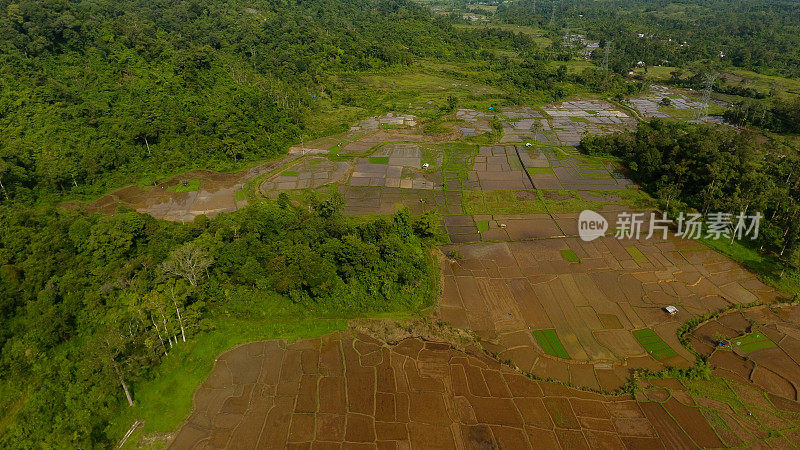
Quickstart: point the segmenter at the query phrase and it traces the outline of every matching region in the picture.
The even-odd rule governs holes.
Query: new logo
[[[605,233],[608,229],[608,222],[603,216],[592,210],[585,210],[580,213],[578,220],[578,233],[580,238],[584,241],[589,242],[605,235]]]

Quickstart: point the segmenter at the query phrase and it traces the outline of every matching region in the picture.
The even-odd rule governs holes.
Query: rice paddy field
[[[618,239],[612,235],[619,212],[652,212],[656,202],[637,187],[617,161],[580,155],[574,147],[584,135],[610,133],[635,127],[636,119],[614,104],[587,98],[545,105],[489,106],[490,102],[459,108],[431,125],[426,104],[409,91],[397,100],[413,98],[412,106],[351,122],[344,132],[302,142],[285,158],[235,175],[188,173],[152,188],[118,192],[96,203],[98,211],[129,203],[160,217],[188,221],[200,214],[227,212],[284,193],[299,204],[309,192],[342,194],[345,215],[357,221],[408,209],[413,216],[433,210],[440,219],[443,241],[438,253],[442,279],[440,299],[426,317],[407,324],[386,318],[367,328],[356,325],[316,338],[246,342],[220,355],[194,396],[191,411],[178,431],[170,435],[169,448],[346,448],[609,448],[790,447],[800,435],[799,379],[800,317],[794,309],[777,307],[785,296],[734,261],[699,242],[679,239]],[[596,211],[611,224],[607,235],[587,243],[578,236],[578,215],[587,208]],[[440,79],[408,80],[388,75],[370,80],[378,91],[423,83],[433,96]],[[711,377],[681,376],[697,364],[697,354],[708,359]],[[688,321],[715,316],[688,331],[686,347],[679,336]],[[420,323],[442,327],[436,333],[419,332]],[[678,308],[675,315],[665,311],[666,305]],[[639,112],[649,109],[645,96]]]

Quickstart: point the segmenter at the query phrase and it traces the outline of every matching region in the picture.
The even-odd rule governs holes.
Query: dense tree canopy
[[[800,158],[795,149],[784,149],[770,145],[768,150],[751,135],[720,126],[682,123],[668,123],[657,119],[640,125],[635,131],[606,136],[586,136],[578,148],[587,154],[610,154],[621,158],[629,168],[635,180],[651,193],[671,203],[670,208],[674,211],[692,207],[705,215],[709,212],[763,214],[765,219],[759,238],[761,246],[784,258],[787,264],[796,264],[800,255],[800,223],[797,219],[800,212]]]
[[[341,200],[335,198],[311,201],[311,209],[294,207],[286,200],[262,203],[237,213],[184,225],[159,220],[129,211],[110,216],[89,216],[77,213],[0,207],[0,222],[5,224],[0,243],[0,412],[22,397],[25,403],[0,433],[0,446],[6,448],[108,446],[107,425],[121,404],[135,399],[135,387],[170,350],[210,326],[208,311],[218,308],[271,319],[286,313],[297,319],[305,315],[338,316],[379,311],[406,311],[423,307],[433,298],[438,281],[424,241],[436,231],[426,225],[427,217],[414,221],[403,211],[390,220],[383,219],[357,226],[351,225],[340,215]],[[254,298],[268,300],[252,304]]]
[[[427,10],[403,0],[252,2],[232,1],[131,1],[1,0],[0,5],[0,174],[5,196],[29,200],[43,192],[68,192],[95,195],[147,175],[160,175],[191,167],[227,169],[239,166],[242,160],[262,159],[282,153],[305,130],[304,115],[312,106],[312,96],[324,92],[323,75],[330,70],[362,71],[408,64],[415,57],[457,58],[476,53],[482,42],[509,41],[502,46],[515,45],[512,32],[489,36],[476,33],[457,33],[444,21],[435,19]]]
[[[574,0],[521,0],[499,4],[496,18],[511,23],[545,26],[560,30],[566,28],[584,30],[590,38],[600,40],[603,47],[607,41],[613,41],[608,66],[619,72],[626,71],[640,61],[650,65],[681,66],[692,61],[711,60],[768,73],[778,73],[789,76],[800,76],[800,12],[794,0],[604,0],[590,1]]]

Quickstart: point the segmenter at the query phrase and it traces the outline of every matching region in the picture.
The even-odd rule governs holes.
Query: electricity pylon
[[[706,78],[703,90],[702,91],[701,104],[696,111],[695,119],[700,120],[704,119],[708,114],[709,105],[711,98],[711,94],[713,91],[713,87],[718,75],[716,74],[708,74]]]

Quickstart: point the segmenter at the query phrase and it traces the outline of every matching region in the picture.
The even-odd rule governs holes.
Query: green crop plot
[[[299,174],[299,172],[295,171],[290,171],[289,170],[282,172],[281,175],[282,176],[297,177]]]
[[[244,190],[237,190],[235,194],[235,201],[239,202],[240,201],[244,201],[246,198]]]
[[[534,330],[532,333],[540,346],[547,354],[564,359],[570,359],[570,358],[557,336],[555,330],[551,329],[546,329],[544,330]]]
[[[549,175],[553,175],[554,173],[552,168],[550,167],[528,167],[527,170],[530,175],[542,175],[546,174]]]
[[[625,247],[628,253],[630,254],[634,261],[639,262],[649,262],[648,258],[636,247],[632,246],[630,247]]]
[[[647,329],[632,331],[633,335],[649,354],[658,360],[666,359],[676,355],[675,351],[668,346],[653,330]]]
[[[488,231],[489,227],[489,221],[487,220],[483,220],[481,221],[477,221],[476,223],[478,231],[482,232],[487,231]]]
[[[758,332],[753,333],[736,338],[731,341],[731,346],[740,350],[745,353],[749,353],[760,349],[771,348],[776,346],[773,342],[762,333]]]
[[[575,254],[573,250],[569,249],[567,250],[561,250],[560,252],[562,257],[566,260],[570,262],[576,263],[580,263],[581,259]]]
[[[374,156],[369,158],[369,162],[372,164],[388,164],[389,162],[389,157],[387,156]]]

